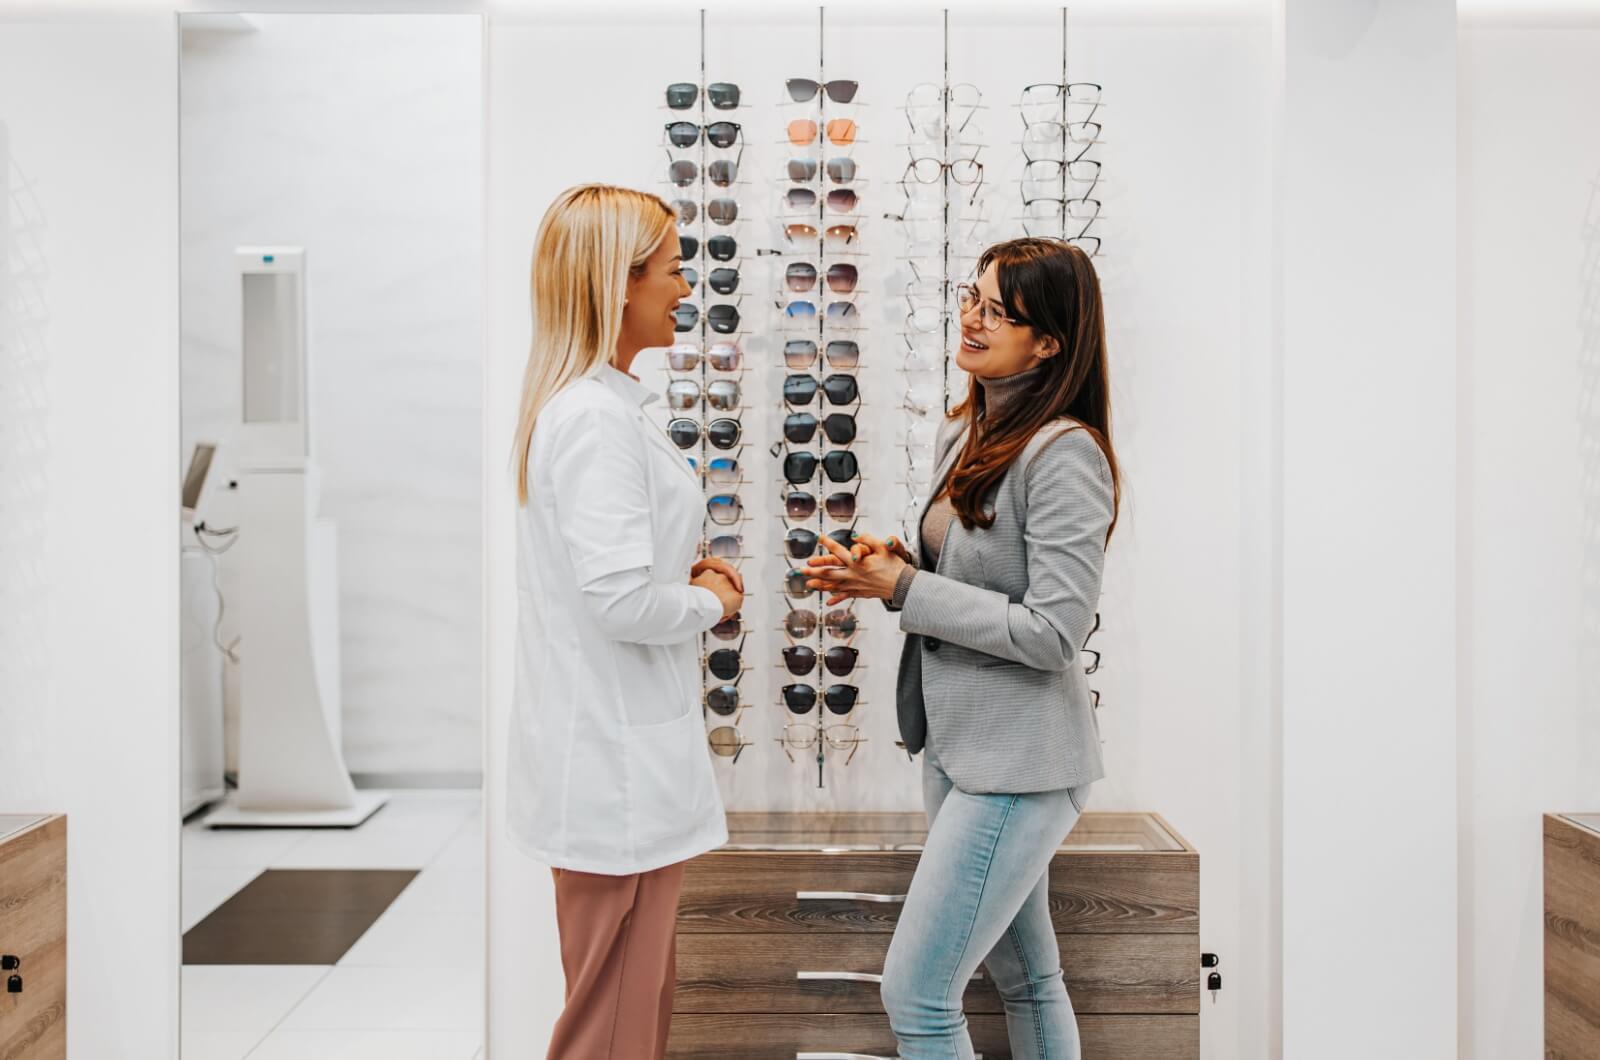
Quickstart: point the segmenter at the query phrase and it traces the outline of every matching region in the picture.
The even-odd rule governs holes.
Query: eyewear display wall
[[[812,786],[849,782],[844,767],[881,740],[880,763],[900,762],[893,716],[864,694],[874,663],[891,682],[901,642],[878,601],[838,601],[808,585],[806,562],[833,542],[848,547],[857,531],[910,536],[907,519],[929,484],[933,432],[944,411],[964,394],[965,379],[952,365],[964,290],[984,245],[1045,229],[1096,250],[1104,202],[1099,160],[1091,155],[1105,131],[1102,89],[1043,64],[1009,86],[948,76],[880,87],[858,67],[824,51],[787,69],[735,77],[706,43],[703,26],[701,52],[654,90],[660,121],[660,186],[676,215],[684,277],[692,291],[675,313],[676,342],[666,353],[661,412],[664,430],[701,477],[706,500],[702,554],[731,562],[746,576],[746,606],[703,638],[702,691],[710,748],[724,769],[806,766]]]

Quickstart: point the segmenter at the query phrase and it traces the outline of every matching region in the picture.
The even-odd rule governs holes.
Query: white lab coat
[[[644,406],[658,397],[636,380],[608,364],[556,394],[538,415],[528,462],[529,502],[518,510],[518,646],[507,771],[508,836],[523,852],[551,866],[611,875],[648,871],[688,859],[727,842],[723,806],[712,769],[701,707],[700,634],[719,622],[723,610],[714,592],[688,584],[701,537],[705,507],[698,475]]]

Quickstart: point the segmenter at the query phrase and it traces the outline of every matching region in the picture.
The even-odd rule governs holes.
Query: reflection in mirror
[[[180,126],[182,288],[181,443],[175,472],[181,485],[182,1058],[364,1056],[476,1058],[483,1048],[482,620],[482,20],[476,15],[184,15],[182,19]]]

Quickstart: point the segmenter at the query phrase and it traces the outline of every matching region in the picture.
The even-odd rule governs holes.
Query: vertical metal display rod
[[[815,364],[819,379],[816,441],[819,479],[816,483],[818,536],[826,534],[826,471],[821,464],[825,455],[824,439],[826,433],[821,426],[826,398],[820,383],[826,378],[825,299],[827,266],[826,241],[826,180],[827,104],[825,52],[825,7],[818,6],[819,37],[818,98],[819,113],[817,142],[818,162],[817,206],[818,218],[817,342],[818,350]],[[819,790],[824,786],[825,740],[823,736],[826,708],[823,702],[824,688],[822,660],[825,656],[825,623],[826,605],[823,590],[817,590],[817,656],[818,662],[817,691],[817,743],[816,758]]]
[[[709,258],[707,245],[708,229],[708,145],[706,133],[707,118],[706,41],[706,11],[703,7],[699,13],[699,85],[698,89],[700,128],[699,145],[699,181],[700,197],[696,227],[700,250],[696,269],[697,281],[693,302],[699,311],[699,369],[701,400],[698,418],[700,422],[699,457],[696,465],[702,489],[702,551],[707,537],[704,505],[709,482],[706,472],[710,454],[708,436],[706,429],[708,372],[706,356],[708,317],[705,293],[709,272],[705,266]],[[702,711],[707,710],[708,672],[702,661],[700,668],[702,687]],[[709,631],[701,633],[701,656],[706,657],[710,635]]]
[[[950,401],[951,325],[949,307],[949,297],[951,266],[950,209],[950,193],[953,174],[950,155],[950,113],[951,91],[949,76],[949,8],[943,10],[943,56],[941,89],[942,99],[941,161],[944,166],[941,175],[942,203],[942,240],[939,285],[940,309],[943,326],[942,337],[943,409],[948,414]]]
[[[1061,93],[1062,162],[1059,169],[1060,225],[1060,238],[1065,242],[1068,222],[1067,193],[1070,140],[1068,102],[1070,81],[1068,77],[1068,8],[1064,5],[1061,10],[1062,65],[1061,78]]]

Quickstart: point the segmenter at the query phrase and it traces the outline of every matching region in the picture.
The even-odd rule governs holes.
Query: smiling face
[[[659,246],[636,272],[630,272],[627,284],[627,303],[624,307],[619,344],[620,349],[667,347],[673,345],[675,333],[675,313],[681,300],[692,292],[682,273],[679,241],[673,228],[669,227]]]
[[[1059,352],[1059,345],[1054,338],[1039,335],[1031,325],[1014,321],[1003,303],[998,278],[998,266],[990,264],[980,275],[974,285],[979,297],[973,304],[962,311],[960,316],[961,340],[955,361],[961,369],[981,378],[1001,378],[1034,368],[1045,358]],[[998,329],[989,332],[984,325],[985,316],[992,322],[998,321]]]

